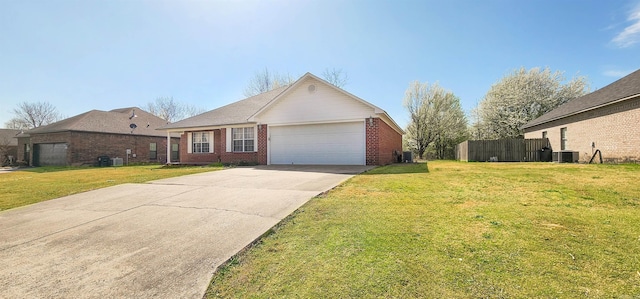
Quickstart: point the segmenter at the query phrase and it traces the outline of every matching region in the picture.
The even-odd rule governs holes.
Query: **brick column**
[[[366,165],[378,165],[379,163],[379,119],[374,117],[370,123],[370,118],[365,119],[366,135]]]

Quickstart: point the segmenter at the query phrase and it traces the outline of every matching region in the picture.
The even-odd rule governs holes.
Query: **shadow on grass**
[[[362,174],[363,175],[369,175],[392,174],[399,174],[422,173],[429,173],[428,164],[425,162],[421,162],[419,163],[400,163],[383,166],[373,169]]]
[[[20,168],[14,171],[23,171],[37,173],[46,173],[66,171],[82,170],[99,169],[108,169],[121,168],[136,167],[140,166],[145,167],[151,167],[159,169],[163,167],[159,164],[147,164],[145,165],[136,165],[114,166],[107,166],[103,167],[93,166],[46,166],[36,167]]]

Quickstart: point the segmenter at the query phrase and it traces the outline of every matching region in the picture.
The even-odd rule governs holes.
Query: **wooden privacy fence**
[[[540,138],[538,139],[511,139],[489,140],[469,140],[461,143],[456,146],[456,159],[462,161],[476,162],[481,161],[515,162],[536,161],[551,161],[551,151],[549,142],[547,138]]]

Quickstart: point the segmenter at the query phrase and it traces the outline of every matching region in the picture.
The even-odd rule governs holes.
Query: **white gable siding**
[[[340,92],[329,86],[314,79],[310,78],[303,82],[295,89],[291,91],[261,114],[256,120],[260,123],[272,125],[283,124],[307,123],[322,122],[334,122],[363,119],[371,116],[375,116],[375,109]],[[309,92],[309,85],[315,85],[315,91]]]

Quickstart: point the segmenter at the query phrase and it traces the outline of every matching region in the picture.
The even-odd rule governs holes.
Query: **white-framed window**
[[[255,151],[255,135],[253,127],[245,127],[241,128],[232,128],[231,132],[232,140],[232,148],[233,152],[251,152]]]
[[[212,148],[211,132],[193,132],[192,134],[191,153],[208,153],[212,152]]]

